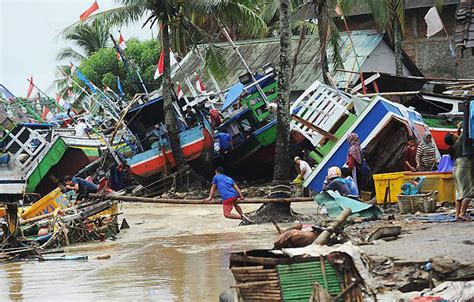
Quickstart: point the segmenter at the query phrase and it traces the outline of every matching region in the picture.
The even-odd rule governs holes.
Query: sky
[[[57,36],[63,29],[79,20],[79,16],[92,4],[94,0],[0,0],[0,84],[4,85],[16,96],[25,96],[28,85],[27,79],[32,76],[36,85],[50,96],[54,96],[55,92],[51,87],[55,77],[56,66],[61,64],[55,59],[60,48],[73,46]],[[149,27],[141,28],[142,23],[120,29],[125,40],[134,37],[144,40],[152,37],[152,32]],[[115,0],[97,0],[100,12],[118,6]],[[112,33],[115,37],[119,36],[116,28]],[[70,62],[61,62],[65,65]]]

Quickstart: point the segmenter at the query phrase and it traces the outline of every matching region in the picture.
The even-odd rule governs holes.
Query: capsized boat
[[[383,173],[387,172],[400,171],[402,161],[403,151],[408,136],[413,135],[420,141],[424,135],[429,129],[420,114],[414,110],[399,104],[391,102],[379,96],[367,101],[353,97],[354,107],[361,107],[363,108],[357,116],[355,121],[327,148],[324,156],[319,160],[318,164],[303,185],[317,192],[321,191],[328,169],[333,166],[342,167],[346,162],[349,146],[345,138],[349,133],[353,132],[358,134],[363,149],[365,149],[365,157],[373,173]],[[326,145],[321,145],[318,149],[324,149]],[[437,149],[437,156],[440,156]]]
[[[163,96],[151,100],[144,104],[136,106],[126,114],[125,119],[129,128],[139,140],[137,150],[131,157],[126,158],[126,162],[130,173],[139,184],[146,185],[151,184],[162,176],[164,172],[170,171],[176,164],[171,148],[164,121]],[[198,172],[210,170],[212,156],[212,152],[214,141],[210,124],[203,116],[200,112],[196,112],[197,121],[196,125],[188,125],[184,118],[182,110],[176,102],[174,102],[174,108],[182,151],[185,158]]]

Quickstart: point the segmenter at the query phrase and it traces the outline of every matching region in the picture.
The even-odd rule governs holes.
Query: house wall
[[[394,52],[385,41],[382,41],[367,58],[361,67],[361,70],[365,72],[370,72],[375,71],[389,73],[395,73],[395,67]],[[408,69],[404,65],[403,70],[404,75],[412,75]]]
[[[429,9],[429,7],[421,8],[406,10],[405,15],[404,41],[402,47],[405,52],[418,67],[426,77],[436,77],[474,78],[474,57],[470,50],[463,53],[458,49],[456,49],[457,59],[452,59],[449,43],[444,32],[440,32],[431,38],[426,38],[426,34],[427,26],[424,17]],[[378,28],[370,15],[359,15],[347,17],[348,26],[350,30],[373,30]],[[440,13],[442,19],[446,29],[452,41],[455,25],[455,21],[456,5],[445,5]],[[343,23],[339,21],[338,26],[341,31],[346,30]]]

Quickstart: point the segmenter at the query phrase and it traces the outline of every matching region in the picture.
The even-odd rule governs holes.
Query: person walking
[[[312,170],[310,165],[305,161],[300,158],[301,157],[295,156],[294,161],[296,165],[299,172],[298,177],[299,178],[304,182],[311,174]],[[303,190],[303,196],[305,197],[309,197],[310,195],[309,188],[305,187]]]
[[[349,145],[348,153],[347,154],[346,165],[351,172],[353,180],[358,188],[360,192],[361,174],[362,156],[362,152],[358,135],[355,133],[350,133],[347,137],[347,141]]]
[[[215,175],[212,181],[212,185],[210,191],[209,198],[204,201],[211,202],[214,196],[216,189],[219,193],[221,197],[223,206],[223,211],[224,217],[231,219],[238,219],[248,223],[252,223],[252,221],[249,217],[244,214],[242,209],[237,203],[238,199],[244,200],[244,198],[239,187],[237,185],[231,177],[224,175],[224,170],[221,166],[215,169]],[[234,207],[238,214],[230,213]]]
[[[436,152],[435,146],[432,140],[432,136],[428,131],[424,136],[422,141],[420,145],[418,145],[416,153],[416,165],[417,171],[421,172],[434,171],[437,165]]]

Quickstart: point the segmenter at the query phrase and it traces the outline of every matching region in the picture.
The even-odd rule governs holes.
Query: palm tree
[[[156,24],[161,30],[161,41],[164,54],[164,69],[162,77],[165,117],[165,122],[170,140],[171,149],[178,167],[182,167],[187,165],[182,153],[172,104],[173,100],[173,92],[170,71],[169,53],[171,44],[174,44],[174,48],[179,52],[186,52],[193,48],[199,43],[214,41],[216,33],[220,30],[220,26],[215,26],[217,32],[205,32],[197,25],[204,20],[216,24],[222,22],[227,25],[231,24],[237,31],[247,34],[256,35],[266,32],[266,26],[259,16],[239,1],[225,0],[120,0],[122,6],[102,12],[89,18],[93,20],[103,21],[111,25],[125,25],[137,22],[145,16],[146,20],[143,26],[150,25],[151,28]],[[218,71],[223,68],[212,62],[206,62],[206,68],[219,77]],[[206,58],[215,58],[220,57],[214,47],[209,47]]]
[[[78,64],[91,55],[99,50],[110,46],[110,38],[109,34],[110,26],[104,22],[95,21],[86,23],[82,22],[70,28],[67,32],[63,32],[62,38],[72,43],[74,47],[61,48],[57,55],[57,60],[62,61],[66,60]],[[69,86],[68,87],[67,79],[61,71],[56,70],[56,79],[53,84],[54,88],[62,98],[67,98]],[[70,64],[58,66],[64,72],[70,75]]]

